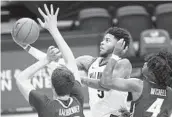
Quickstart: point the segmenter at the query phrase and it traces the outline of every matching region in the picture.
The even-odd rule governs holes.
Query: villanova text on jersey
[[[93,72],[89,74],[90,79],[91,78],[100,79],[102,75],[102,72]]]

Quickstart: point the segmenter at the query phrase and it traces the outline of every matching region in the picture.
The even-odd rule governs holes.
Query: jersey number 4
[[[152,116],[150,117],[158,117],[156,116],[160,113],[161,107],[163,103],[164,99],[160,98],[157,98],[154,102],[147,110],[147,112],[151,112],[152,114]]]

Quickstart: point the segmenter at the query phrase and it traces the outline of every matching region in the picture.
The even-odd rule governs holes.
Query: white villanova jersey
[[[119,114],[118,110],[122,108],[122,107],[127,108],[127,99],[128,93],[126,92],[117,91],[117,90],[102,91],[91,88],[88,88],[89,94],[89,102],[91,110],[92,116],[95,117],[110,117],[111,114],[115,115],[119,115]],[[88,71],[88,78],[92,78],[99,79],[102,74],[103,71],[106,66],[107,65],[99,66],[99,64],[102,58],[100,57],[96,59],[95,62],[93,62]]]

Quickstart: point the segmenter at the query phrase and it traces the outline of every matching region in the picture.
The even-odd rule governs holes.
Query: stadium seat
[[[117,9],[117,13],[116,15],[118,22],[117,24],[119,27],[127,29],[131,34],[133,38],[133,41],[139,41],[140,37],[140,33],[144,30],[152,28],[152,23],[150,15],[149,15],[144,7],[140,6],[125,6],[123,7],[119,7],[121,8]]]
[[[102,32],[106,30],[111,26],[111,22],[112,22],[109,14],[107,10],[102,8],[89,8],[81,10],[79,14],[80,28],[81,30],[92,31]]]
[[[167,30],[170,35],[171,39],[172,37],[172,3],[167,3],[165,4],[161,4],[157,6],[155,11],[156,21],[156,25],[158,29],[163,29]]]
[[[140,44],[139,48],[140,54],[140,56],[144,56],[144,55],[158,52],[162,49],[164,49],[168,51],[172,50],[171,49],[170,39],[169,35],[167,31],[162,29],[148,29],[150,30],[146,30],[141,33],[140,43],[138,44]]]

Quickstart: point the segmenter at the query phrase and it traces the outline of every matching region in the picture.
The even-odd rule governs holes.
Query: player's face
[[[146,75],[146,79],[148,76],[149,79],[147,80],[154,81],[155,81],[154,75],[152,74],[152,70],[151,72],[147,66],[148,62],[145,62],[143,68],[142,69],[142,73],[145,77]]]
[[[114,48],[117,41],[117,39],[111,34],[107,33],[104,37],[100,45],[100,56],[104,57],[107,56],[112,53]]]

